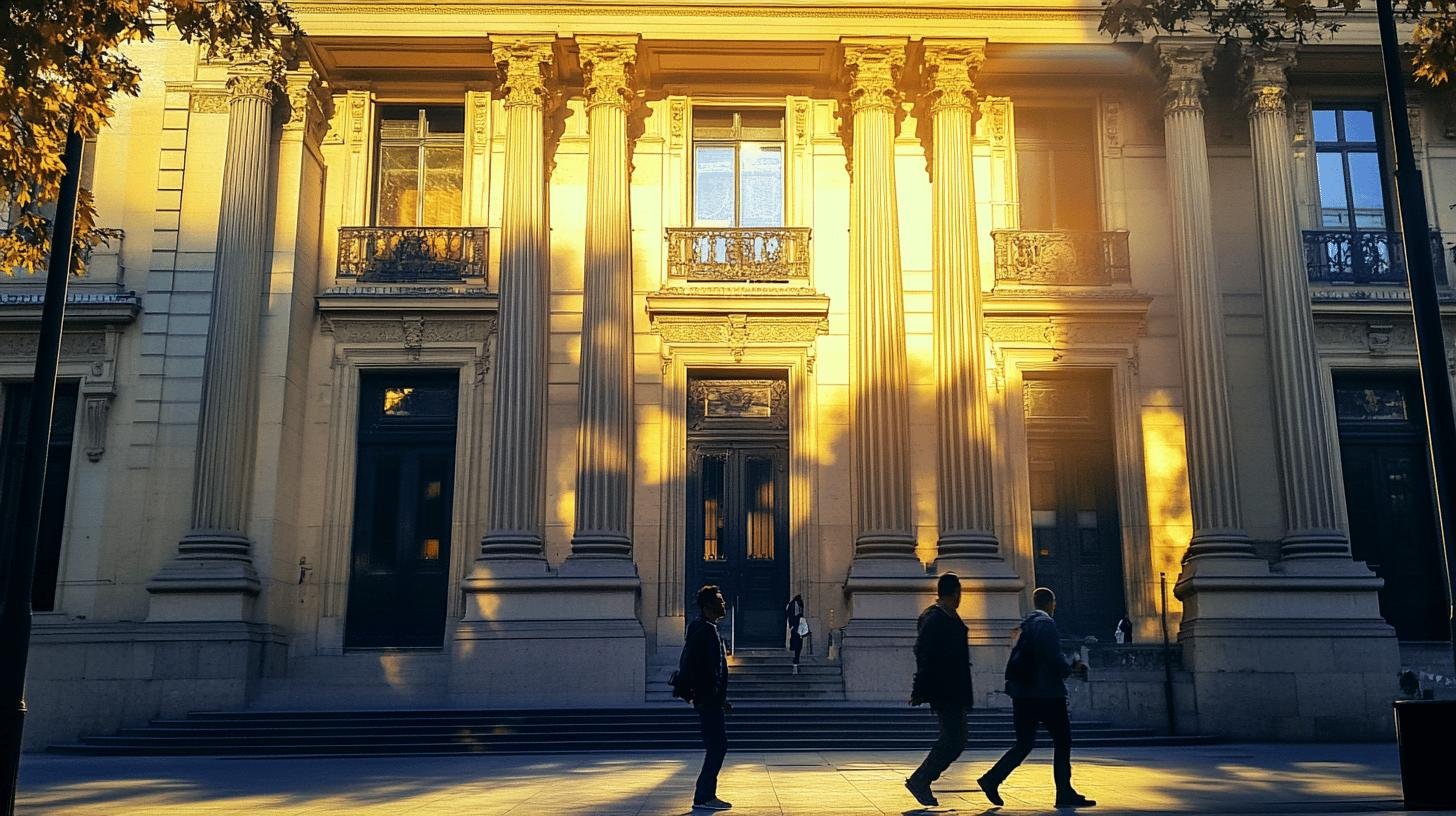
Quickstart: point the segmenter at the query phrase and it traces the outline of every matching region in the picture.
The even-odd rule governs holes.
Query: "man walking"
[[[1044,723],[1055,747],[1053,771],[1056,790],[1056,808],[1092,807],[1097,803],[1072,789],[1070,756],[1071,736],[1065,680],[1073,671],[1084,671],[1086,667],[1079,659],[1069,662],[1061,652],[1058,629],[1052,616],[1056,607],[1056,597],[1049,588],[1039,587],[1033,593],[1034,611],[1021,623],[1021,632],[1008,663],[1006,691],[1013,701],[1013,718],[1016,742],[995,765],[977,781],[989,801],[998,807],[1004,804],[997,788],[1033,749],[1038,725]]]
[[[730,707],[726,700],[728,673],[725,648],[716,624],[726,616],[726,603],[718,587],[714,585],[705,585],[698,591],[697,598],[700,616],[690,624],[686,636],[680,669],[680,674],[685,674],[691,701],[698,716],[705,749],[704,761],[696,783],[693,805],[694,810],[720,811],[731,809],[731,805],[717,797],[717,778],[727,751],[725,713]]]
[[[939,722],[939,737],[924,761],[904,784],[919,803],[927,807],[939,804],[929,787],[964,750],[967,738],[966,714],[973,701],[967,631],[957,612],[962,593],[957,574],[948,572],[940,576],[937,586],[937,600],[922,613],[918,619],[915,649],[916,669],[912,686],[911,705],[929,703]]]

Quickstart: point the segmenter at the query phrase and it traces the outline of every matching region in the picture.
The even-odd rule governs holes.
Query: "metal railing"
[[[338,276],[357,278],[364,281],[403,282],[420,281],[447,281],[485,277],[488,251],[488,229],[483,227],[343,227],[339,229]]]
[[[1127,231],[1012,230],[994,230],[994,275],[997,282],[1031,285],[1062,285],[1103,286],[1131,283]]]
[[[1308,277],[1311,283],[1405,286],[1407,282],[1402,243],[1399,232],[1382,230],[1307,230],[1302,234]],[[1440,233],[1432,232],[1429,238],[1429,248],[1438,285],[1445,285],[1448,281],[1444,246]]]
[[[669,277],[691,281],[781,282],[809,279],[810,267],[809,244],[812,230],[800,227],[778,227],[774,228],[671,228],[666,230]]]

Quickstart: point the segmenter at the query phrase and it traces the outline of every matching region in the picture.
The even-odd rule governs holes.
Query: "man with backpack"
[[[1086,666],[1079,658],[1069,662],[1061,651],[1058,628],[1052,616],[1056,607],[1055,594],[1049,588],[1039,587],[1033,593],[1034,611],[1022,621],[1020,634],[1006,669],[1006,692],[1013,700],[1013,719],[1016,742],[995,765],[977,781],[989,801],[998,807],[1004,804],[997,788],[1033,749],[1038,726],[1044,723],[1053,741],[1054,751],[1053,777],[1056,785],[1056,808],[1092,807],[1097,803],[1072,789],[1070,756],[1071,736],[1065,680],[1073,671],[1086,671]]]
[[[966,714],[973,698],[967,631],[957,611],[962,595],[960,580],[955,573],[948,572],[940,576],[937,585],[937,600],[920,615],[917,624],[917,637],[915,646],[916,670],[912,685],[911,706],[928,702],[939,722],[939,738],[920,766],[905,782],[905,786],[920,804],[929,807],[939,804],[929,787],[963,751],[967,740]]]
[[[672,677],[673,695],[692,703],[698,716],[705,749],[704,762],[696,783],[693,805],[694,810],[720,811],[731,809],[731,805],[716,796],[717,778],[727,751],[725,712],[731,708],[726,698],[728,675],[725,647],[716,624],[726,616],[726,603],[718,587],[714,585],[705,585],[696,593],[700,616],[689,625],[677,672]]]

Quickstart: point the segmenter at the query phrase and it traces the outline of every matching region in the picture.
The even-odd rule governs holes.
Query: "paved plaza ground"
[[[20,813],[63,816],[179,816],[345,814],[375,816],[519,816],[565,814],[687,814],[700,755],[683,752],[591,755],[292,759],[100,758],[30,754],[22,764]],[[1074,752],[1076,786],[1102,804],[1088,813],[1368,814],[1401,812],[1397,753],[1394,745],[1262,745],[1232,744],[1174,749],[1092,749]],[[1002,787],[1007,806],[991,809],[972,781],[996,758],[990,752],[969,753],[936,787],[942,807],[922,811],[901,785],[921,756],[904,752],[730,753],[720,783],[720,795],[735,804],[732,814],[802,814],[806,815],[951,813],[1021,815],[1054,812],[1048,749],[1042,749]]]

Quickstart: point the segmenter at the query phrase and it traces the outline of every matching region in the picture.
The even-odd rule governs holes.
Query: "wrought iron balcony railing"
[[[1101,286],[1130,283],[1128,233],[1124,231],[1064,231],[994,230],[994,275],[998,284]]]
[[[1407,284],[1403,247],[1399,231],[1308,230],[1302,234],[1308,278],[1312,284],[1345,284],[1403,286]],[[1445,285],[1448,281],[1444,246],[1440,234],[1433,231],[1429,238],[1429,248],[1438,285]]]
[[[780,282],[809,279],[810,265],[809,244],[812,232],[809,228],[781,227],[777,228],[672,228],[667,230],[668,273],[670,278],[692,281]]]
[[[448,281],[485,277],[488,251],[488,229],[483,227],[343,227],[339,229],[338,275],[374,282]]]

